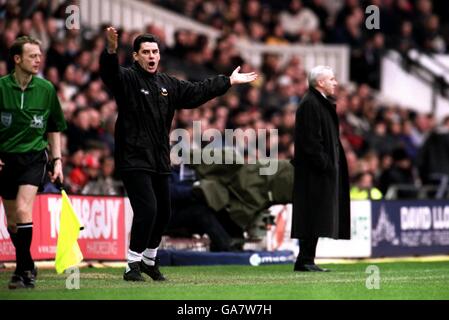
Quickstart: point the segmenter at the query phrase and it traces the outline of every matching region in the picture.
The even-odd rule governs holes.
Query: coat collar
[[[8,79],[9,81],[11,86],[14,88],[22,91],[22,89],[20,85],[17,82],[15,78],[14,73],[15,72],[14,70],[8,75]],[[28,84],[25,90],[27,90],[33,88],[35,85],[35,76],[33,75],[31,80]]]
[[[338,116],[336,110],[336,103],[334,98],[332,97],[325,98],[318,90],[313,87],[309,87],[309,92],[319,100],[325,107],[327,109],[330,111],[338,127]]]
[[[153,73],[153,74],[148,72],[142,68],[138,62],[136,61],[135,60],[131,68],[136,71],[146,79],[155,79],[156,75],[158,72]]]
[[[330,96],[326,98],[323,95],[323,94],[313,87],[309,87],[309,91],[314,95],[323,103],[327,106],[328,106],[332,107],[335,112],[336,106],[336,102],[334,98]]]

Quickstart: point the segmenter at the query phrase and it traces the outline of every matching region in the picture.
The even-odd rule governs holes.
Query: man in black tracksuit
[[[119,66],[117,54],[118,34],[112,26],[107,29],[107,47],[100,59],[100,73],[103,81],[113,93],[118,106],[118,114],[115,133],[115,156],[116,166],[121,176],[128,194],[134,214],[128,253],[128,264],[123,277],[128,281],[145,281],[140,272],[148,274],[153,280],[165,280],[158,267],[157,250],[164,230],[170,218],[170,198],[169,191],[170,159],[169,132],[175,110],[182,108],[193,108],[201,105],[211,99],[225,93],[234,84],[251,82],[258,76],[254,73],[239,73],[239,66],[230,77],[221,75],[198,83],[183,81],[162,73],[157,72],[160,56],[158,41],[153,35],[145,34],[139,36],[134,40],[133,49],[134,65],[128,69]]]

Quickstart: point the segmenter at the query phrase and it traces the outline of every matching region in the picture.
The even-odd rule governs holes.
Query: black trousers
[[[300,251],[297,258],[296,263],[296,265],[314,264],[314,260],[316,253],[316,249],[318,241],[318,237],[311,237],[313,238],[299,239],[299,243]]]
[[[131,204],[134,213],[131,230],[130,243],[129,247],[132,251],[140,253],[147,248],[157,248],[161,241],[162,235],[169,222],[171,213],[169,183],[169,175],[163,175],[151,173],[146,171],[137,170],[135,171],[122,171],[121,176]]]

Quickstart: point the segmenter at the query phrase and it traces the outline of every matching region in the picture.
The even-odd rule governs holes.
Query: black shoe
[[[26,288],[33,288],[34,289],[38,271],[36,266],[33,269],[29,271],[25,271],[22,275],[23,281],[25,285]]]
[[[155,261],[155,265],[154,266],[150,266],[145,263],[142,260],[140,267],[141,271],[149,276],[155,281],[165,281],[166,279],[164,275],[160,272],[159,267],[160,258],[155,258],[154,261]]]
[[[330,270],[328,269],[318,267],[316,264],[305,264],[299,265],[295,264],[294,269],[294,271],[309,272],[330,272]]]
[[[127,267],[123,276],[123,279],[127,281],[145,281],[145,280],[141,274],[140,267],[140,262],[131,262],[133,263],[128,263],[128,267]]]
[[[17,289],[26,288],[25,284],[24,283],[24,279],[19,275],[15,273],[14,273],[11,278],[10,282],[8,284],[8,288],[11,289]]]
[[[27,288],[31,289],[35,288],[35,283],[37,276],[37,268],[35,267],[31,270],[24,271],[22,272],[18,272],[16,271],[11,278],[10,283],[9,281],[8,288],[10,289],[14,289]]]

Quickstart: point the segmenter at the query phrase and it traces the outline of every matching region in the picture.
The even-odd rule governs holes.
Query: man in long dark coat
[[[311,70],[308,77],[309,89],[300,104],[296,113],[295,142],[295,154],[292,163],[295,168],[293,198],[292,238],[299,238],[300,250],[293,271],[329,271],[316,266],[314,260],[319,236],[337,239],[350,239],[350,211],[349,182],[347,164],[345,154],[339,139],[339,125],[336,110],[336,106],[332,101],[337,82],[330,67],[318,66]]]

